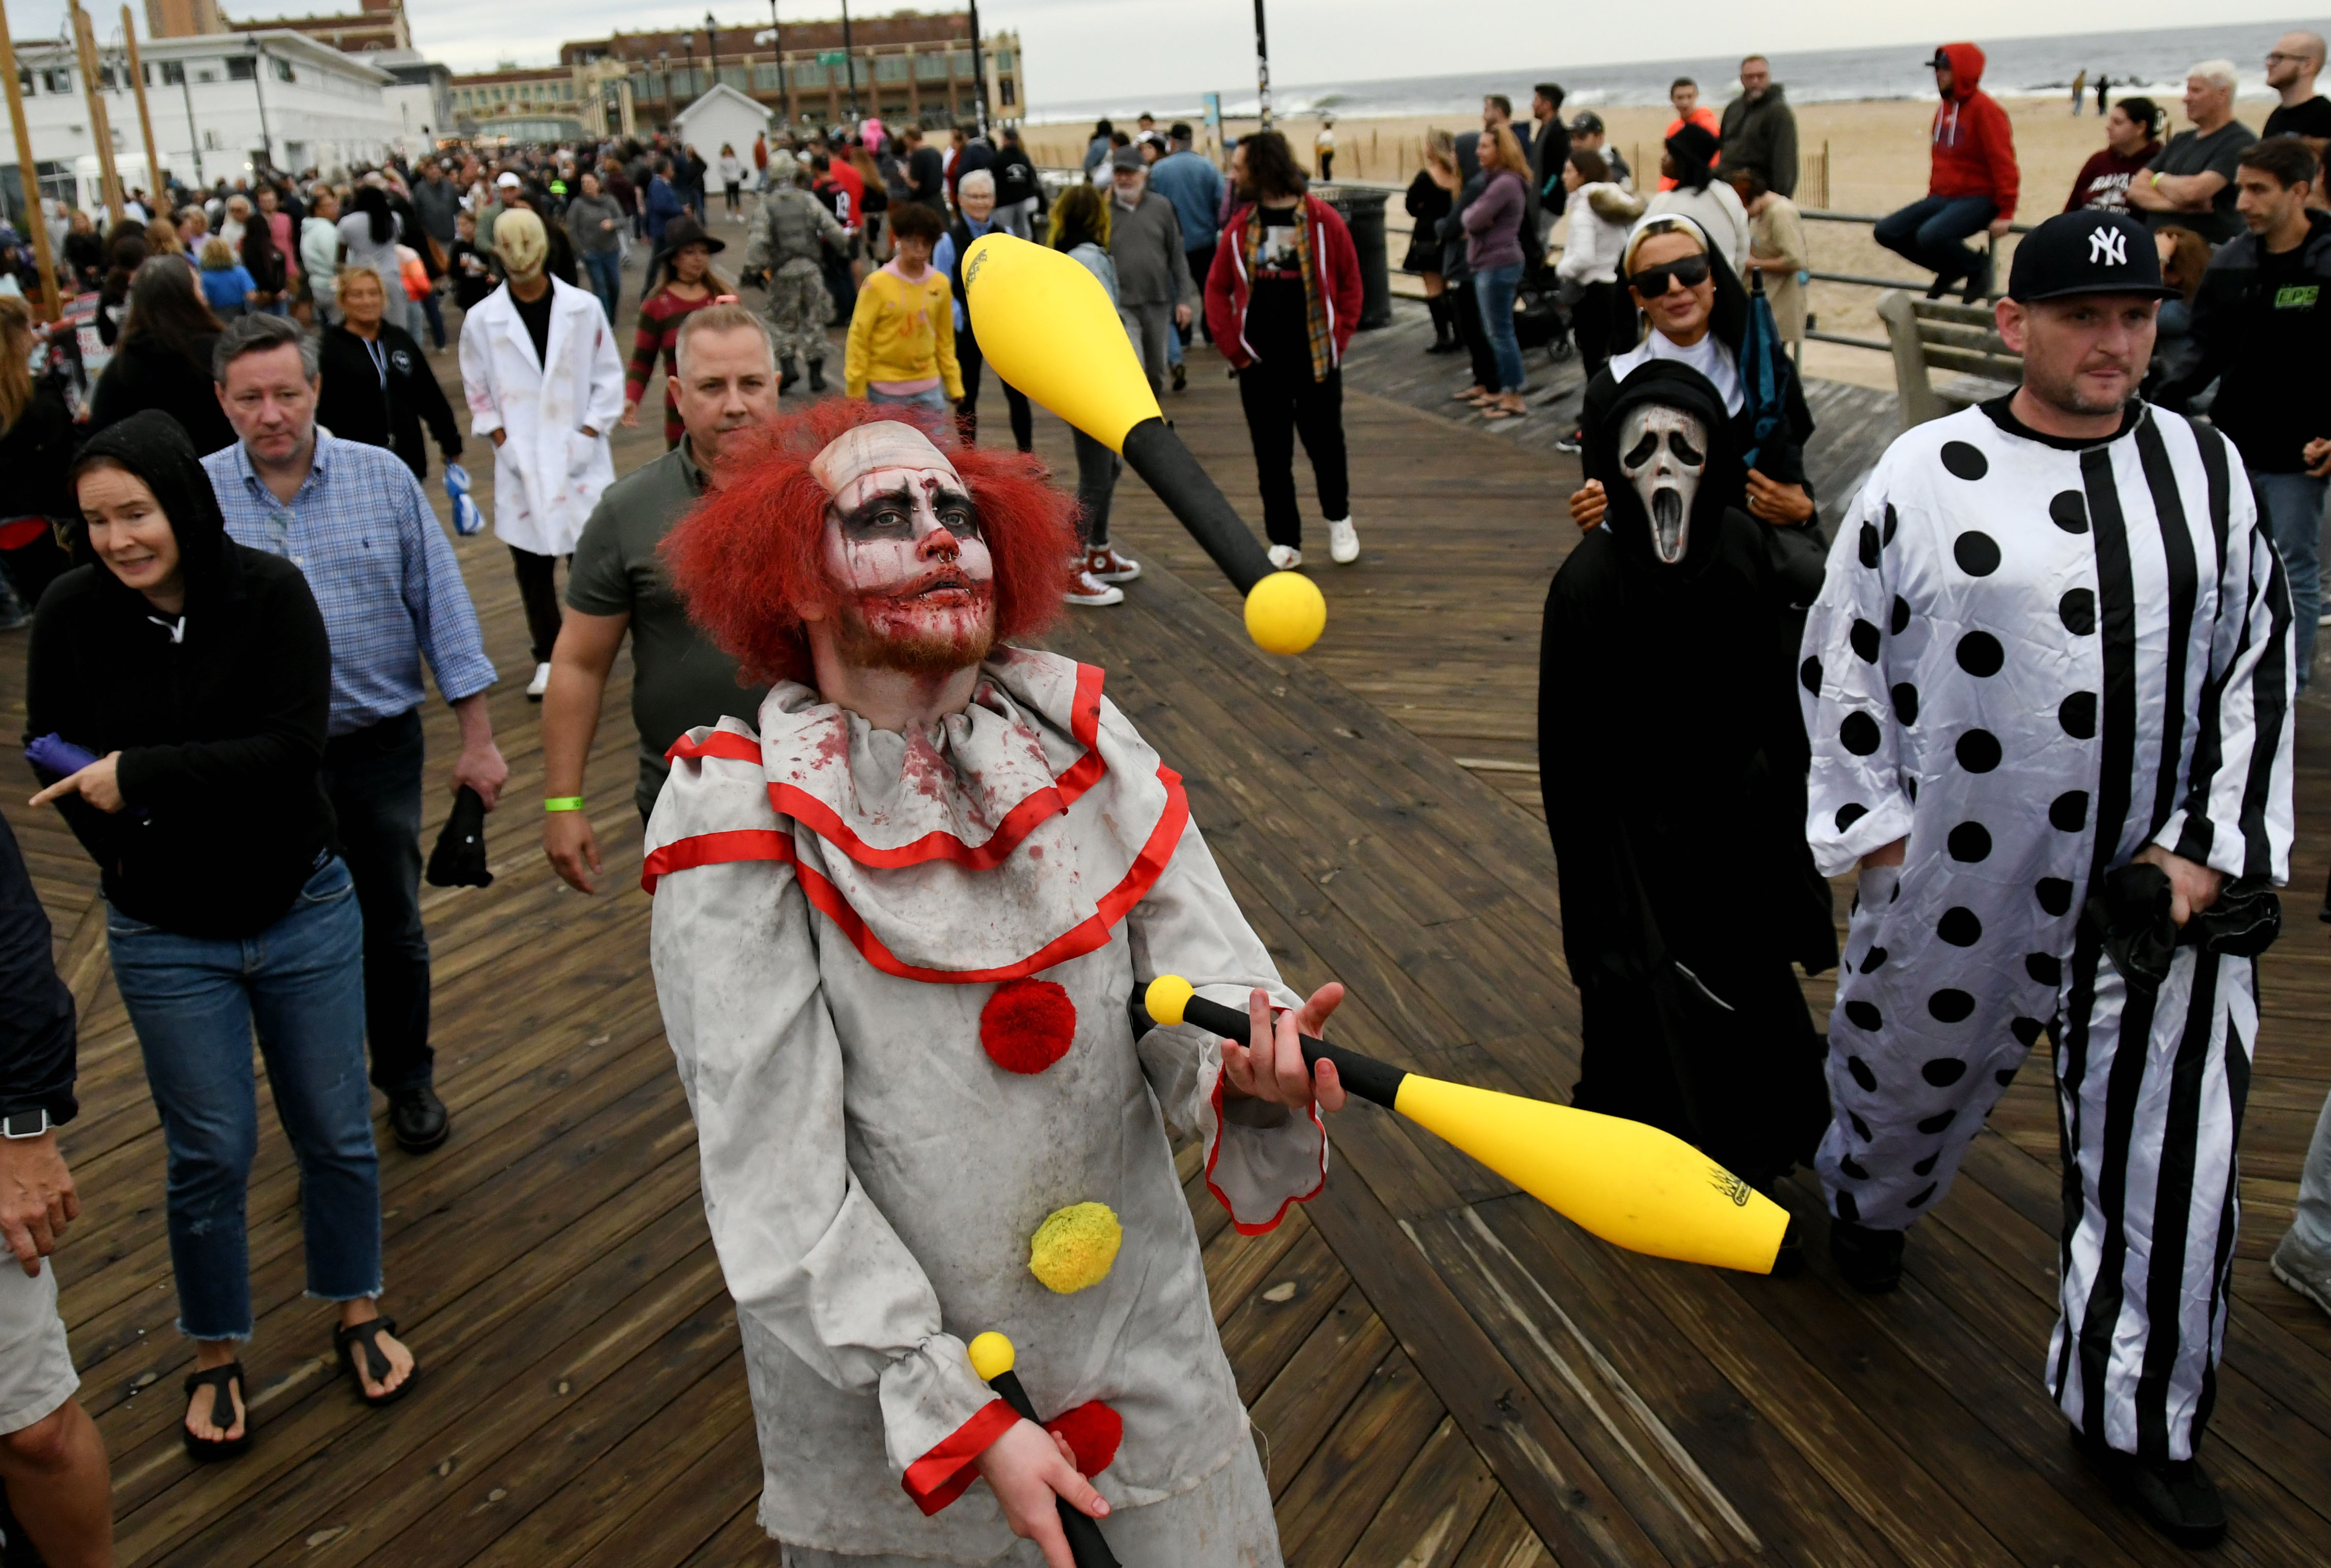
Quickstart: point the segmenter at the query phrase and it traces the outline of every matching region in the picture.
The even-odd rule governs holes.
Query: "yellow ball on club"
[[[1327,614],[1323,594],[1310,578],[1294,571],[1276,571],[1260,580],[1245,597],[1244,623],[1253,642],[1267,651],[1285,655],[1300,654],[1315,643],[1323,632]]]

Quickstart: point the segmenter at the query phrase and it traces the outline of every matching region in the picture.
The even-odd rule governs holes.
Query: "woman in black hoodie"
[[[164,414],[147,410],[91,437],[72,466],[83,564],[57,580],[43,601],[33,632],[25,703],[43,789],[33,803],[55,803],[102,871],[110,964],[138,1040],[168,1153],[167,1219],[182,1334],[196,1343],[182,1441],[196,1459],[231,1458],[250,1444],[238,1343],[252,1334],[244,1201],[258,1129],[252,1046],[254,1025],[278,1112],[300,1164],[309,1295],[341,1304],[336,1345],[368,1402],[384,1403],[409,1388],[413,1362],[376,1306],[381,1287],[379,1188],[363,1045],[362,923],[319,777],[330,693],[330,651],[321,614],[297,565],[229,541],[209,480],[181,428]],[[96,758],[78,767],[44,748],[52,736]]]
[[[128,292],[129,309],[114,356],[102,372],[92,393],[89,424],[92,432],[114,424],[142,410],[160,410],[176,419],[201,455],[222,449],[237,439],[216,398],[211,361],[213,350],[224,327],[203,299],[193,272],[178,256],[156,256],[139,266]]]

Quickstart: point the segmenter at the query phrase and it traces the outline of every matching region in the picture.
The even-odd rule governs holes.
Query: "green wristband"
[[[581,811],[585,804],[585,798],[579,795],[560,797],[547,797],[543,803],[545,811],[552,813]]]

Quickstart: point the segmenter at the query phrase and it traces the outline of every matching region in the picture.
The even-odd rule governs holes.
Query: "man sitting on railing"
[[[1876,242],[1936,274],[1927,297],[1939,299],[1955,280],[1965,280],[1964,300],[1973,305],[1989,295],[1993,282],[1992,252],[1976,252],[1963,242],[1967,236],[1987,230],[1993,242],[2008,233],[2019,193],[2019,175],[2009,118],[1993,99],[1978,90],[1985,55],[1972,43],[1942,45],[1930,62],[1943,102],[1933,119],[1930,194],[1883,218],[1873,230]]]

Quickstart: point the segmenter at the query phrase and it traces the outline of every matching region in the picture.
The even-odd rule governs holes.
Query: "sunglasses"
[[[1679,259],[1671,263],[1636,271],[1630,275],[1629,283],[1645,300],[1668,293],[1674,283],[1679,282],[1689,290],[1708,280],[1710,274],[1709,260],[1704,255],[1693,255]]]

